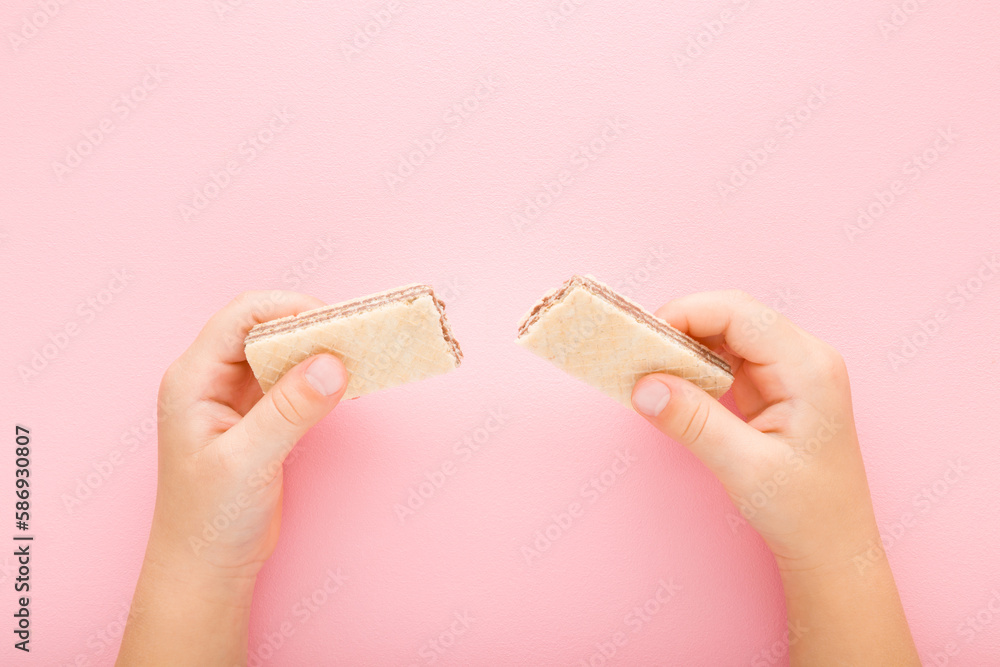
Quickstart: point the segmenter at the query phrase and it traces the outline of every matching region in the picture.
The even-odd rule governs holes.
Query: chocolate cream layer
[[[521,323],[517,337],[525,335],[547,310],[564,299],[574,288],[579,287],[604,300],[640,323],[649,327],[659,334],[681,345],[695,354],[700,358],[731,375],[731,367],[725,360],[697,341],[671,326],[637,305],[618,294],[605,285],[587,276],[575,275],[556,290],[544,296]]]
[[[245,346],[270,337],[320,324],[332,320],[372,311],[389,304],[405,301],[411,301],[424,296],[430,296],[440,315],[440,323],[443,335],[456,359],[456,363],[460,363],[463,355],[457,341],[453,336],[449,325],[445,317],[444,304],[438,299],[429,285],[409,285],[384,292],[341,303],[323,307],[297,315],[285,317],[258,324],[252,327],[245,340]]]

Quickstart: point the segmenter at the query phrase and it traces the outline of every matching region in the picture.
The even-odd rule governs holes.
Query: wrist
[[[795,629],[796,639],[790,643],[791,664],[866,664],[919,665],[893,576],[876,531],[875,538],[869,538],[877,547],[877,552],[864,548],[853,554],[829,559],[819,566],[807,569],[786,563],[779,566],[789,626]]]
[[[877,569],[876,565],[884,562],[885,553],[877,523],[869,501],[844,505],[838,513],[811,523],[809,529],[798,534],[794,542],[789,544],[769,544],[775,556],[779,571],[783,577],[799,574],[845,574],[854,570],[860,574]]]
[[[779,574],[786,588],[795,589],[816,584],[826,585],[836,582],[849,586],[856,583],[862,585],[871,584],[886,575],[891,576],[883,543],[875,527],[825,544],[810,551],[808,556],[789,558],[775,553]]]
[[[211,562],[195,552],[191,546],[159,534],[154,524],[147,547],[145,561],[154,576],[173,588],[177,593],[196,597],[208,602],[234,608],[249,608],[256,580],[256,571],[226,566]]]
[[[246,664],[246,658],[252,597],[256,576],[239,570],[221,568],[196,556],[188,546],[167,538],[167,532],[158,529],[155,520],[130,612],[128,624],[117,664],[149,667],[183,664]]]

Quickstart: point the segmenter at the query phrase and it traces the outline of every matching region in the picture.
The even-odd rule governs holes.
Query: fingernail
[[[666,406],[670,398],[670,390],[666,385],[656,379],[651,379],[639,384],[632,396],[632,402],[637,411],[649,417],[657,417]]]
[[[306,368],[305,378],[310,385],[320,393],[326,396],[332,395],[339,391],[346,383],[347,379],[341,364],[336,363],[329,355],[321,355]]]

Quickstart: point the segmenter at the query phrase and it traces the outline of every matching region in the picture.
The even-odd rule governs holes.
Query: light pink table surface
[[[9,628],[0,655],[2,664],[111,665],[142,556],[155,490],[155,393],[161,375],[214,311],[245,288],[295,288],[331,302],[418,280],[438,286],[467,359],[458,372],[343,405],[303,440],[288,467],[281,542],[259,583],[252,623],[252,665],[598,665],[601,647],[619,630],[628,636],[608,665],[784,665],[784,610],[773,559],[700,462],[625,409],[513,345],[516,321],[541,293],[576,272],[591,272],[651,307],[693,291],[741,286],[836,346],[847,357],[874,502],[920,652],[929,665],[1000,665],[1000,364],[1000,283],[998,7],[992,1],[818,3],[597,1],[548,2],[68,2],[9,0],[0,9],[0,276],[3,280],[3,423],[32,427],[34,491],[33,652],[15,655]],[[521,549],[578,499],[586,511],[536,560]],[[449,460],[456,469],[414,515],[401,521],[394,508]],[[0,463],[2,514],[12,520],[13,433]],[[634,461],[600,494],[580,495],[624,451]],[[12,555],[0,557],[0,610],[13,610]],[[655,597],[662,580],[674,593],[639,623],[631,610]],[[465,438],[483,442],[471,456],[454,449]],[[328,571],[347,578],[328,595]]]

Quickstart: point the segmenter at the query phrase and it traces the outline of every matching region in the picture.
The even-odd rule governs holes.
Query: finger
[[[730,291],[698,293],[672,300],[657,310],[656,315],[681,331],[697,339],[718,344],[720,337],[732,352],[742,358],[757,364],[771,364],[786,360],[798,360],[804,356],[806,343],[801,330],[775,310],[764,305],[746,293],[734,290]]]
[[[765,399],[753,378],[753,372],[764,367],[748,364],[741,365],[734,370],[734,380],[731,391],[735,404],[745,419],[749,422],[762,411],[770,405],[771,401]]]
[[[311,296],[299,293],[281,290],[249,291],[241,294],[211,317],[186,353],[189,362],[196,367],[212,363],[236,363],[245,362],[244,341],[249,330],[258,323],[282,317],[294,315],[325,305],[322,301]]]
[[[721,357],[729,364],[731,372],[735,375],[744,362],[743,358],[733,353],[722,340],[714,345],[712,345],[702,342],[716,354]]]
[[[666,435],[687,447],[724,482],[746,471],[746,467],[773,449],[762,434],[749,426],[715,399],[688,381],[671,375],[656,373],[644,377],[637,382],[632,392],[632,402],[635,410]]]
[[[227,435],[236,439],[230,444],[238,450],[237,454],[248,458],[252,465],[271,467],[282,462],[296,442],[314,425],[330,412],[339,402],[347,387],[348,375],[343,363],[335,356],[328,354],[319,354],[305,360],[286,373],[260,400]]]
[[[262,395],[245,357],[244,341],[249,329],[258,323],[299,313],[323,306],[323,302],[308,295],[278,290],[244,292],[211,317],[191,345],[176,361],[184,390],[192,401],[207,400],[227,405],[242,416]]]

